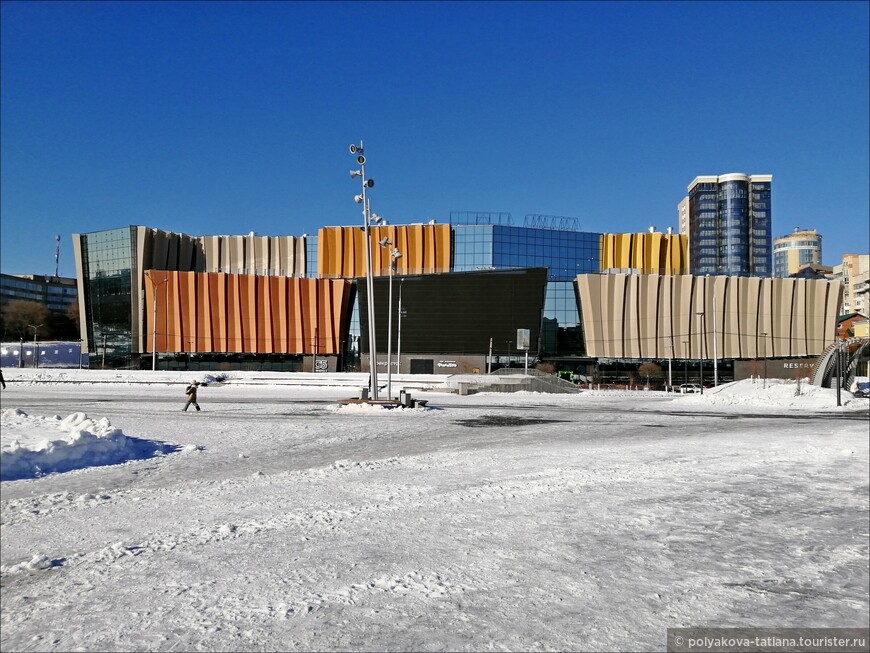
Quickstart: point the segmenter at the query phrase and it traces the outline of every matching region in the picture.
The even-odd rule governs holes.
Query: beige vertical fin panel
[[[624,357],[625,323],[625,297],[626,275],[607,275],[605,282],[608,287],[607,293],[613,300],[606,321],[605,333],[609,336],[608,341],[609,346],[607,356],[612,357]]]
[[[794,279],[793,303],[792,301],[793,309],[796,313],[792,323],[792,348],[797,351],[807,351],[807,287],[806,283],[807,279]]]
[[[833,340],[841,289],[837,283],[824,280],[783,279],[732,277],[711,277],[641,275],[632,280],[626,274],[578,275],[577,280],[587,352],[592,357],[619,357],[664,358],[669,352],[663,347],[668,338],[668,320],[673,326],[674,358],[712,359],[714,331],[716,336],[715,354],[719,358],[747,358],[819,355]],[[715,331],[713,321],[713,301],[716,307]]]
[[[600,275],[587,275],[576,275],[575,282],[577,289],[577,293],[580,303],[580,315],[601,315],[603,308],[601,300],[601,281],[604,277]],[[604,339],[602,331],[602,321],[597,319],[584,319],[582,330],[587,353],[592,356],[602,356]]]

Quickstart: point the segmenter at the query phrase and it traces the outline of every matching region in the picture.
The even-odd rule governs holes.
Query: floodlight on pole
[[[37,369],[39,365],[39,360],[37,340],[37,331],[45,324],[33,325],[28,324],[26,327],[34,329],[34,365]]]
[[[362,193],[355,196],[354,201],[362,205],[364,222],[367,299],[370,364],[370,396],[373,401],[378,401],[377,363],[375,329],[374,298],[372,261],[371,242],[371,217],[370,204],[366,194],[367,188],[373,187],[375,181],[365,178],[365,165],[366,159],[363,153],[363,145],[361,141],[359,146],[353,144],[349,146],[349,150],[352,155],[357,154],[356,161],[360,166],[359,175],[351,173],[351,177],[360,176],[362,180]]]
[[[384,237],[379,242],[379,246],[383,248],[387,247],[392,248],[390,252],[389,270],[388,329],[387,375],[387,398],[392,401],[391,382],[392,358],[392,284],[397,260],[403,256],[397,248],[393,247],[392,243],[388,237]]]
[[[714,387],[718,385],[718,364],[717,341],[717,335],[718,331],[717,326],[716,307],[715,282],[714,280],[714,285],[711,291],[713,324],[713,360],[714,382]],[[709,279],[709,274],[707,276]]]
[[[701,334],[703,339],[704,347],[704,356],[706,356],[706,331],[705,312],[698,312],[696,313],[701,319]],[[699,359],[700,371],[700,381],[701,393],[703,394],[704,390],[703,373],[703,367],[704,359],[703,357]]]

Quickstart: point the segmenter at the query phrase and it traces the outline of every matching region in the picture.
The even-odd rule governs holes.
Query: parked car
[[[698,393],[702,392],[701,387],[697,384],[689,383],[685,383],[680,385],[680,392],[684,394],[687,393]]]

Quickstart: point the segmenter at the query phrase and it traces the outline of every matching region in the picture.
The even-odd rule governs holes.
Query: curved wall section
[[[451,249],[450,225],[422,225],[372,226],[370,233],[373,262],[372,266],[374,276],[385,276],[389,274],[390,247],[379,247],[379,241],[386,237],[403,255],[397,261],[396,274],[436,274],[450,271]],[[322,278],[353,278],[366,276],[365,255],[365,234],[361,227],[326,227],[318,231],[318,276]]]
[[[350,320],[352,281],[340,280],[147,270],[145,274],[146,324],[147,342],[144,351],[154,351],[152,342],[156,339],[156,352],[279,353],[294,354],[340,354]]]
[[[785,279],[719,276],[712,277],[653,275],[608,274],[604,275],[579,275],[576,280],[588,356],[608,358],[661,358],[700,359],[723,358],[744,359],[819,355],[834,339],[842,286],[833,281],[789,278]]]

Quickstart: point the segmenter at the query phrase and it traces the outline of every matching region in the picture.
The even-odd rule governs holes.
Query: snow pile
[[[0,452],[0,480],[5,481],[34,478],[55,472],[65,472],[83,468],[117,464],[132,460],[141,459],[168,452],[176,448],[126,436],[120,429],[114,428],[106,417],[95,421],[82,412],[73,413],[63,420],[57,416],[50,418],[29,416],[22,410],[15,408],[4,411],[0,423],[4,432],[4,440],[12,439],[11,444],[4,446]],[[36,434],[51,430],[62,431],[68,434],[61,439],[54,440],[44,439],[35,444],[25,444]]]
[[[678,398],[681,403],[708,406],[738,406],[759,408],[824,410],[837,408],[837,390],[813,385],[804,379],[800,382],[777,379],[753,380],[748,379],[722,385],[715,388],[706,389],[704,393],[683,395]],[[841,406],[849,410],[870,408],[870,400],[857,398],[845,390],[841,390]]]
[[[359,415],[373,414],[380,415],[385,413],[394,414],[421,413],[432,411],[433,408],[426,406],[416,406],[413,408],[402,406],[388,406],[380,404],[368,403],[362,402],[358,403],[338,404],[327,409],[333,412],[344,414]]]

